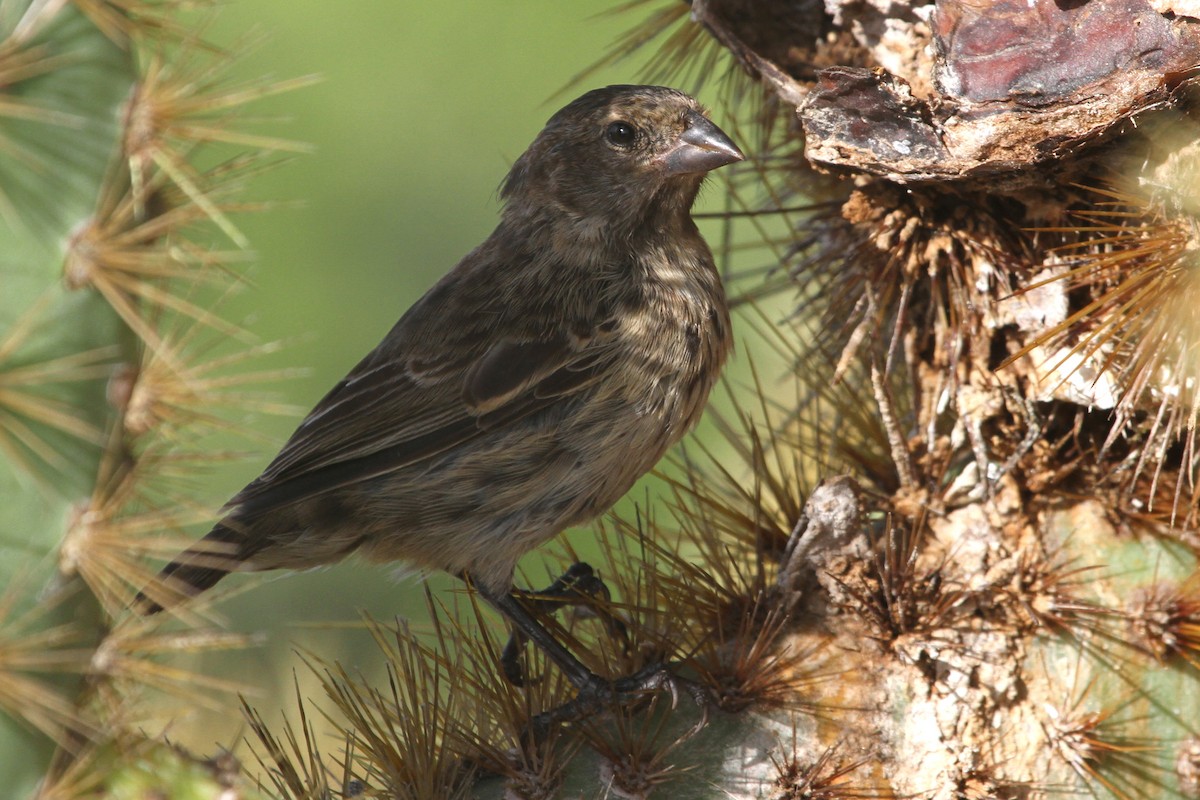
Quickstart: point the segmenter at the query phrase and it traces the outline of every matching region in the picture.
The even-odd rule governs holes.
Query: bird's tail
[[[166,565],[152,583],[137,594],[132,607],[144,616],[154,614],[207,590],[236,568],[245,558],[244,548],[245,536],[220,522],[205,536]]]

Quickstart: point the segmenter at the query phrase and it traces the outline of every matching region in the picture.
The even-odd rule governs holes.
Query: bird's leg
[[[520,635],[531,641],[544,652],[547,657],[559,667],[570,682],[581,691],[592,690],[609,685],[607,681],[594,674],[549,633],[515,595],[508,591],[497,592],[477,583],[476,588],[480,595],[509,621]],[[519,684],[521,675],[519,665],[510,666],[506,659],[502,665],[509,681],[515,677],[509,672],[515,668]]]
[[[596,608],[588,600],[601,597],[606,601],[611,599],[610,591],[603,581],[587,563],[576,562],[549,586],[540,591],[530,592],[515,590],[511,593],[517,601],[535,613],[551,613],[562,605],[589,606],[600,618],[611,636],[620,639],[624,646],[628,648],[628,632],[623,622],[603,606]],[[520,628],[515,627],[501,656],[501,665],[507,679],[515,685],[520,686],[524,684],[524,677],[520,662],[521,653],[527,638]]]
[[[667,663],[654,663],[629,676],[611,681],[593,673],[543,627],[515,593],[492,591],[476,583],[476,589],[483,598],[511,622],[515,630],[502,658],[502,667],[508,679],[519,685],[522,675],[516,656],[507,654],[515,641],[531,641],[555,663],[579,692],[576,698],[558,707],[544,712],[531,721],[531,731],[536,737],[554,725],[587,716],[626,696],[665,689],[671,693],[672,707],[676,704],[680,688],[705,711],[694,730],[698,730],[706,724],[711,697],[703,686],[674,675]]]

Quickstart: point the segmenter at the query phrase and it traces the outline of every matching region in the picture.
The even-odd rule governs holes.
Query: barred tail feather
[[[138,593],[133,602],[133,608],[143,615],[152,615],[209,589],[236,567],[244,558],[244,536],[223,524],[218,524],[204,537],[165,566],[152,584]]]

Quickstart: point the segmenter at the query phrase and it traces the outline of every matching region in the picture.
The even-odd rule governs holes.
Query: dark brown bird
[[[650,86],[612,86],[589,92],[554,114],[502,184],[503,218],[491,236],[429,290],[362,361],[319,402],[263,473],[229,501],[223,518],[207,536],[168,565],[140,602],[148,614],[182,596],[199,593],[233,570],[301,569],[338,561],[354,551],[377,561],[401,561],[470,578],[482,594],[550,655],[579,687],[598,680],[552,639],[511,595],[515,565],[525,553],[565,529],[603,514],[696,422],[731,347],[730,318],[714,260],[689,213],[706,172],[744,157],[693,98],[673,89]]]

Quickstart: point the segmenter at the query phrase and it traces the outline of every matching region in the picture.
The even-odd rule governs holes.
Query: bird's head
[[[742,153],[723,131],[708,119],[703,107],[689,95],[667,87],[620,85],[590,91],[557,112],[511,170],[500,191],[510,209],[558,208],[583,225],[593,221],[611,226],[641,225],[662,214],[687,215],[706,172],[743,159]]]

